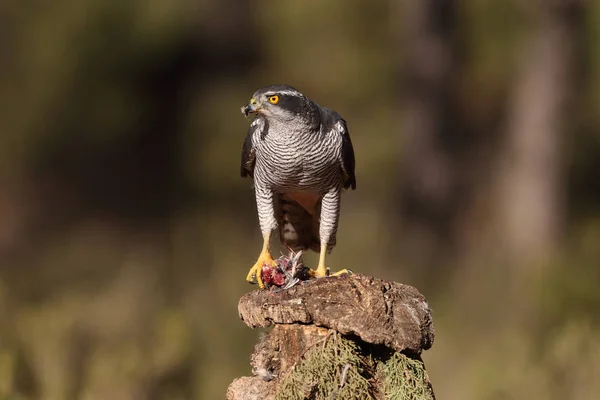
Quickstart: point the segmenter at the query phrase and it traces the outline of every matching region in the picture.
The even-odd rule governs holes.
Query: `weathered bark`
[[[239,306],[240,317],[250,328],[267,327],[276,324],[313,324],[334,329],[343,334],[352,334],[369,343],[385,345],[396,351],[407,351],[418,354],[432,346],[434,333],[430,310],[424,297],[413,287],[393,282],[388,282],[363,275],[355,274],[311,281],[282,292],[257,291],[251,292],[241,298]]]
[[[386,399],[391,398],[414,399],[434,399],[433,391],[419,354],[433,345],[434,331],[430,310],[424,297],[413,287],[357,274],[309,281],[284,291],[257,290],[244,295],[239,302],[240,317],[251,328],[274,326],[257,344],[251,361],[254,377],[237,378],[229,387],[227,396],[229,400],[272,399],[323,399],[327,398],[362,399]]]

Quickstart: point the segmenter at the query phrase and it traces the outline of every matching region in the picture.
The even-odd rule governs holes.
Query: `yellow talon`
[[[313,277],[337,276],[348,273],[352,273],[352,271],[345,269],[338,271],[334,273],[330,273],[329,268],[326,267],[325,263],[325,259],[327,251],[327,246],[322,244],[320,252],[319,263],[316,270],[309,269],[309,274]]]
[[[329,268],[325,268],[325,274],[321,274],[321,272],[317,267],[317,270],[310,269],[309,268],[308,273],[311,277],[322,278],[320,277],[335,276],[339,276],[345,274],[353,274],[352,270],[347,269],[343,269],[338,271],[334,273],[330,273]]]
[[[262,268],[264,264],[266,264],[272,267],[277,267],[277,262],[273,260],[273,259],[269,251],[269,237],[264,237],[263,248],[255,264],[251,268],[248,273],[246,279],[249,283],[253,283],[256,281],[260,289],[264,289],[264,284],[262,278]]]

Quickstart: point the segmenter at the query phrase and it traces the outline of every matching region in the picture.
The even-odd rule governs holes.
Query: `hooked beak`
[[[242,112],[247,118],[249,114],[256,113],[260,108],[258,104],[258,101],[254,98],[252,98],[248,104],[246,106],[241,109]]]

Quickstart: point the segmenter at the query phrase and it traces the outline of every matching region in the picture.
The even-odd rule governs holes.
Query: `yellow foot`
[[[351,270],[347,269],[343,269],[334,273],[330,273],[330,272],[329,268],[323,267],[319,267],[315,270],[309,269],[308,272],[310,276],[319,278],[322,277],[333,276],[337,276],[345,274],[350,274],[354,273]]]
[[[257,283],[260,289],[264,289],[264,284],[262,278],[262,268],[264,264],[266,264],[272,267],[277,267],[277,262],[273,260],[271,256],[268,251],[261,254],[256,262],[253,266],[249,271],[246,280],[250,283]]]

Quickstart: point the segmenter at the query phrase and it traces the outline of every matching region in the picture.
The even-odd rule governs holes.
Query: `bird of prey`
[[[335,246],[340,210],[340,198],[343,189],[356,188],[354,152],[346,122],[338,113],[321,106],[290,86],[281,84],[264,87],[255,92],[247,105],[242,110],[243,115],[256,114],[243,144],[241,164],[241,177],[253,177],[260,226],[263,237],[263,247],[258,259],[247,275],[247,281],[264,287],[261,275],[263,265],[277,266],[270,253],[270,239],[273,232],[278,229],[281,243],[294,252],[310,249],[320,252],[318,268],[310,274],[317,277],[329,276],[329,271],[325,263],[326,254]],[[333,275],[348,271],[342,270]]]

